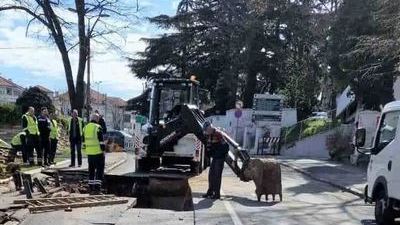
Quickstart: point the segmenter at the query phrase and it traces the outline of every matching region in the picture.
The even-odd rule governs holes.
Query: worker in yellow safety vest
[[[50,146],[49,159],[48,157],[49,164],[55,164],[54,160],[57,148],[59,136],[59,132],[58,123],[56,119],[54,114],[51,114],[51,118],[50,120],[51,124],[50,129]]]
[[[78,116],[78,112],[75,108],[72,112],[72,117],[69,119],[68,124],[68,131],[70,143],[71,153],[71,163],[68,167],[75,167],[75,156],[77,153],[78,166],[80,167],[82,164],[82,157],[81,148],[82,144],[83,128],[84,124],[83,123],[83,119]]]
[[[23,162],[26,162],[27,160],[27,155],[25,150],[26,142],[26,133],[23,131],[17,134],[12,138],[11,143],[12,148],[9,153],[8,156],[7,162],[14,162],[16,156],[18,151],[21,151],[22,153]]]
[[[83,132],[83,148],[88,158],[89,178],[88,185],[89,183],[89,194],[99,194],[101,190],[101,187],[104,175],[105,159],[104,150],[105,152],[105,147],[103,139],[103,135],[101,126],[99,124],[99,115],[94,113],[91,117],[91,121],[84,127]]]
[[[30,166],[34,165],[34,149],[36,150],[37,158],[37,164],[42,167],[42,162],[43,154],[39,145],[39,132],[37,119],[35,115],[35,111],[34,107],[29,107],[27,112],[22,116],[22,126],[23,130],[26,134],[26,147],[27,159],[28,160],[23,163],[29,163]]]

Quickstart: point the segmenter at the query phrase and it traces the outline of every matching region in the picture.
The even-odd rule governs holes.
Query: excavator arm
[[[159,145],[159,149],[163,149],[164,147],[169,145],[175,143],[181,138],[190,133],[194,134],[204,145],[207,145],[207,140],[203,132],[202,125],[206,120],[203,115],[203,114],[196,106],[190,105],[179,105],[179,112],[176,117],[165,123],[159,133],[158,140]],[[230,150],[225,160],[229,166],[238,177],[242,177],[242,173],[250,158],[250,157],[246,150],[242,149],[238,143],[236,142],[224,132],[221,131],[225,140],[230,146]]]

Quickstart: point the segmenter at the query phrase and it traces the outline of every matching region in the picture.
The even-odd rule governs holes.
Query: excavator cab
[[[138,159],[138,171],[146,172],[157,169],[161,167],[166,168],[177,167],[175,165],[186,166],[193,172],[198,173],[202,171],[207,165],[204,147],[200,138],[203,138],[201,127],[201,123],[205,120],[200,109],[201,102],[199,96],[199,82],[193,79],[171,78],[165,78],[161,79],[154,79],[151,84],[148,100],[150,101],[150,108],[148,118],[148,123],[143,126],[142,132],[143,142],[142,149],[145,154]]]
[[[141,147],[143,154],[138,158],[137,167],[137,171],[146,172],[158,170],[161,168],[186,168],[194,175],[201,173],[209,164],[209,159],[205,147],[207,141],[202,129],[202,126],[205,121],[204,114],[200,109],[201,103],[199,96],[199,82],[193,79],[171,78],[153,79],[149,93],[150,108],[148,118],[148,123],[143,126],[141,134],[143,143]],[[225,139],[231,147],[226,162],[239,177],[249,158],[247,151],[243,150],[234,140],[224,133]]]

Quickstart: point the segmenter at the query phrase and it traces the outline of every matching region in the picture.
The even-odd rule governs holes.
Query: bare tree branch
[[[42,18],[38,15],[34,13],[34,12],[27,8],[22,6],[13,5],[11,6],[6,6],[0,7],[0,11],[13,10],[20,10],[24,11],[41,22],[43,24],[46,26],[49,26],[49,24]]]

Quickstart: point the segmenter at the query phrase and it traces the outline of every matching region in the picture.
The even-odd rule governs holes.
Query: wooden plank
[[[89,196],[71,197],[64,197],[46,198],[39,198],[34,200],[55,200],[72,199],[88,199],[86,198],[95,199],[95,198],[100,196],[103,197],[112,198],[116,196],[114,195],[92,195],[94,196]],[[17,204],[22,204],[28,202],[26,201],[31,201],[34,199],[23,199],[21,200],[14,200],[14,203]]]
[[[110,200],[94,202],[88,203],[90,202],[78,203],[64,204],[56,205],[36,206],[29,206],[28,208],[30,212],[39,211],[55,210],[60,209],[64,209],[69,207],[71,208],[90,207],[101,206],[119,204],[124,204],[128,203],[128,200],[126,199],[118,199],[116,200]]]
[[[47,191],[44,187],[42,183],[38,178],[34,178],[33,180],[37,187],[40,191],[41,192],[44,194],[47,194]]]

